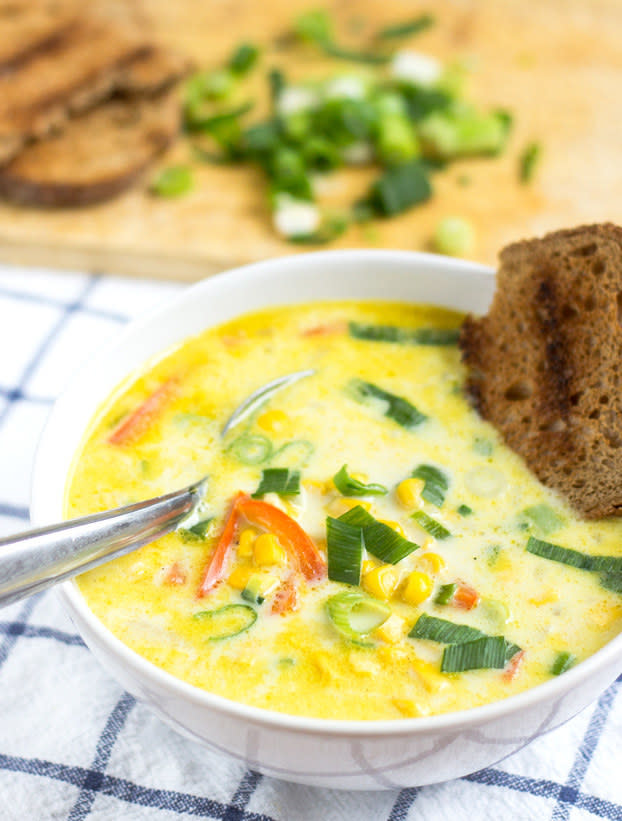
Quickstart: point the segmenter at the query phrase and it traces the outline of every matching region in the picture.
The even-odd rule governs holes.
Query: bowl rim
[[[268,727],[311,735],[387,737],[423,734],[484,724],[531,707],[558,699],[619,658],[618,667],[622,667],[622,633],[564,674],[529,688],[517,694],[472,708],[428,716],[391,719],[331,719],[294,715],[238,702],[189,684],[144,658],[116,637],[92,612],[73,578],[58,585],[58,591],[65,606],[85,623],[92,636],[101,644],[106,645],[118,661],[155,685],[198,706]],[[45,424],[37,445],[31,481],[30,519],[34,525],[45,524],[46,517],[40,513],[46,488],[43,478],[46,444],[54,434],[54,428],[64,408],[61,400],[75,389],[82,374],[123,347],[127,339],[163,316],[176,311],[197,292],[221,286],[233,288],[240,281],[257,279],[276,269],[297,269],[311,258],[318,264],[348,258],[354,263],[365,258],[417,266],[425,264],[435,268],[444,268],[465,276],[477,274],[494,277],[495,269],[477,263],[424,252],[384,249],[340,249],[289,255],[248,264],[224,271],[183,288],[163,303],[127,323],[123,330],[101,348],[94,359],[78,368],[55,402]],[[63,475],[64,486],[68,478]]]

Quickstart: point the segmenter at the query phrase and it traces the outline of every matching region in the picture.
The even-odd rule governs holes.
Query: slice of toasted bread
[[[60,42],[35,54],[16,70],[0,76],[0,163],[7,161],[18,152],[29,139],[40,137],[61,126],[69,114],[85,110],[109,95],[117,82],[121,71],[134,59],[150,52],[150,46],[130,28],[124,29],[98,18],[83,17]]]
[[[123,95],[151,95],[162,91],[168,88],[189,72],[191,68],[191,61],[178,53],[159,47],[152,47],[148,53],[133,60],[122,69],[116,82],[115,89]]]
[[[76,0],[0,0],[0,74],[14,70],[39,51],[57,44],[67,33],[78,17],[80,3]]]
[[[515,243],[501,251],[495,296],[488,314],[480,319],[466,318],[460,340],[464,361],[470,369],[466,387],[480,413],[500,430],[508,444],[523,457],[540,480],[561,492],[577,510],[589,518],[622,515],[622,228],[608,223],[555,232],[542,238]]]
[[[180,108],[176,93],[170,90],[163,95],[137,100],[112,99],[69,121],[62,132],[28,146],[11,162],[0,169],[0,195],[20,204],[47,207],[66,207],[87,205],[110,199],[132,185],[159,154],[171,143],[179,130]]]

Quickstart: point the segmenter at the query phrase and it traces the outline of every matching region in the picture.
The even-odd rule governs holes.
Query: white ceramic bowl
[[[409,787],[458,777],[488,766],[518,750],[539,735],[557,727],[591,702],[614,680],[622,665],[622,635],[567,673],[526,692],[487,706],[440,716],[389,721],[342,721],[294,717],[239,704],[190,686],[144,660],[114,637],[90,611],[74,582],[62,585],[61,596],[81,636],[106,669],[128,690],[176,730],[267,775],[306,784],[349,789],[375,789]],[[183,291],[159,311],[129,326],[110,347],[89,364],[56,403],[39,446],[33,478],[32,515],[35,526],[62,519],[65,486],[71,462],[88,423],[98,406],[124,377],[150,357],[206,327],[265,306],[320,300],[367,299],[430,303],[478,313],[486,311],[494,289],[494,272],[477,265],[430,255],[388,251],[339,251],[303,255],[258,263],[209,279]]]

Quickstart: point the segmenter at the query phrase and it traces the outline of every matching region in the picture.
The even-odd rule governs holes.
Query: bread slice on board
[[[109,96],[117,81],[120,73],[131,61],[150,52],[150,47],[133,29],[114,26],[104,20],[84,16],[71,30],[68,36],[54,45],[35,54],[16,70],[0,76],[0,163],[8,161],[32,138],[41,137],[62,126],[71,113],[83,111]]]
[[[0,0],[0,74],[14,70],[39,51],[56,44],[65,36],[76,21],[80,11],[80,3],[76,0]]]
[[[112,99],[89,111],[68,121],[63,131],[49,138],[30,144],[11,162],[0,169],[0,195],[18,204],[49,207],[83,206],[107,200],[131,186],[154,160],[173,140],[178,133],[180,121],[180,105],[175,91],[168,91],[162,95],[141,99]]]
[[[622,229],[609,223],[564,230],[507,246],[501,253],[495,295],[487,316],[477,319],[469,316],[462,327],[460,343],[469,372],[467,389],[480,413],[500,430],[508,444],[521,455],[543,483],[560,491],[578,511],[588,518],[622,515]]]
[[[167,89],[189,72],[192,66],[191,61],[181,54],[159,47],[153,47],[146,54],[131,61],[121,70],[115,85],[115,90],[124,95],[151,95]]]

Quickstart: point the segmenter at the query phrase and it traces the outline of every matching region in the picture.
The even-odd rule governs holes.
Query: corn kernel
[[[559,595],[557,591],[553,590],[550,590],[547,592],[539,595],[528,599],[529,603],[537,606],[557,602],[559,599]]]
[[[431,693],[437,692],[441,690],[445,689],[450,685],[446,675],[441,674],[439,667],[431,663],[418,658],[412,660],[413,667],[426,690]]]
[[[394,707],[405,717],[417,717],[425,713],[426,711],[422,709],[420,705],[412,699],[393,698],[391,700]]]
[[[335,517],[342,515],[358,505],[359,505],[369,512],[371,506],[370,502],[354,498],[339,497],[330,502],[327,509],[330,514]]]
[[[402,639],[404,632],[404,620],[399,616],[393,613],[389,617],[387,620],[374,631],[374,636],[388,643],[394,644]]]
[[[420,509],[423,503],[421,493],[425,486],[424,481],[418,478],[408,478],[399,483],[396,489],[396,495],[402,506],[409,510]]]
[[[257,419],[257,425],[264,430],[271,433],[280,433],[290,420],[288,416],[283,410],[275,409],[262,413]]]
[[[377,566],[375,560],[367,559],[362,562],[361,569],[361,573],[363,576],[370,572]]]
[[[286,554],[275,535],[271,533],[265,533],[258,536],[255,540],[253,547],[254,560],[257,565],[284,565],[287,559]]]
[[[378,519],[380,522],[388,526],[398,533],[398,534],[404,538],[406,538],[405,532],[400,523],[395,521]]]
[[[391,597],[399,585],[401,577],[400,571],[392,565],[380,565],[366,574],[363,579],[363,586],[370,594],[379,599],[387,601]]]
[[[413,571],[409,575],[402,593],[402,598],[408,603],[412,605],[418,605],[427,599],[431,594],[433,587],[433,581],[429,575],[425,573],[417,571]]]
[[[237,552],[240,557],[246,558],[251,556],[253,551],[253,544],[257,535],[253,529],[247,528],[241,532],[239,539],[239,543]]]
[[[251,575],[252,575],[253,571],[252,567],[242,566],[237,566],[231,573],[228,578],[228,584],[235,589],[239,590],[243,590],[246,586]]]
[[[433,573],[437,573],[446,566],[445,560],[439,554],[432,552],[426,552],[418,557],[417,563],[425,565]]]

